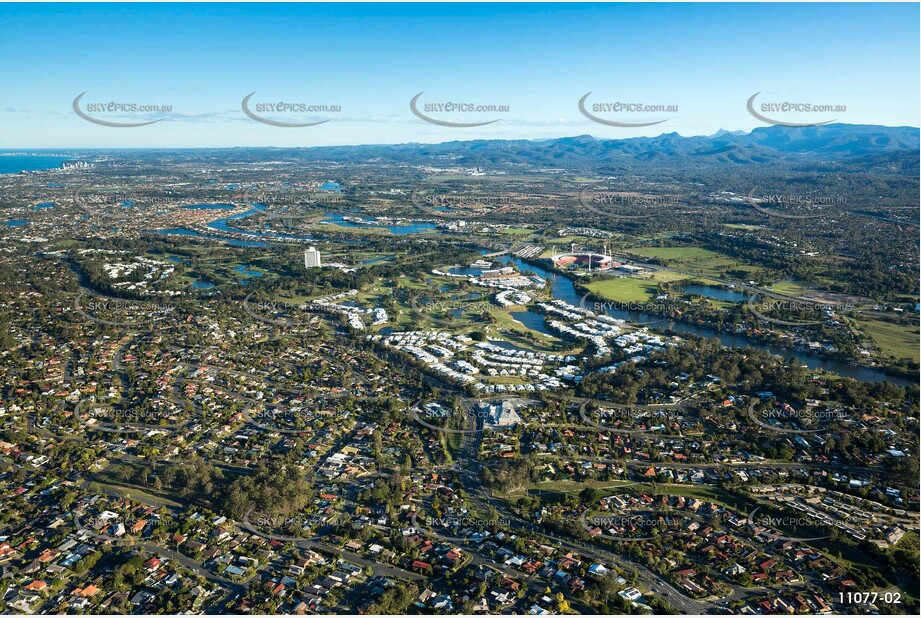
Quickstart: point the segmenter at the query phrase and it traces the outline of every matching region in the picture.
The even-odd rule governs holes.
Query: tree
[[[600,500],[602,496],[601,490],[593,487],[585,487],[579,494],[579,499],[582,504],[591,505],[596,505]]]

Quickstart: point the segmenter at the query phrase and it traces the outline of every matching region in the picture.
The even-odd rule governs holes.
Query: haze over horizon
[[[627,137],[595,135],[588,133],[561,136],[549,138],[534,137],[514,138],[493,137],[445,139],[433,142],[410,141],[406,142],[321,145],[292,145],[258,144],[239,146],[133,146],[116,147],[96,146],[89,147],[79,146],[51,146],[35,148],[25,147],[0,147],[0,156],[12,154],[32,152],[46,154],[57,152],[78,151],[133,150],[186,150],[241,149],[344,148],[404,147],[413,146],[447,146],[454,143],[458,144],[483,141],[525,141],[535,144],[557,142],[563,140],[574,140],[587,137],[602,143],[612,141],[643,139],[655,140],[676,135],[681,139],[715,139],[726,136],[743,137],[751,136],[759,128],[768,129],[772,127],[756,127],[746,131],[730,131],[722,129],[708,135],[683,135],[678,132],[663,132],[659,134]],[[896,131],[900,129],[912,129],[921,132],[921,128],[916,126],[856,125],[845,123],[835,123],[826,127],[848,126],[853,127],[877,127],[884,131]],[[898,149],[906,149],[906,144],[899,144]],[[773,127],[779,130],[790,129],[783,127]]]

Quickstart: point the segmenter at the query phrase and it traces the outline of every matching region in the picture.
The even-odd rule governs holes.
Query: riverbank
[[[757,340],[742,334],[722,332],[710,325],[696,325],[664,318],[651,311],[637,311],[618,309],[603,304],[610,299],[596,297],[609,316],[635,323],[657,322],[649,325],[650,330],[694,335],[705,338],[717,338],[725,346],[738,348],[749,347],[771,353],[785,358],[791,357],[810,369],[820,370],[861,381],[870,382],[888,381],[905,387],[918,383],[917,375],[902,376],[881,367],[871,367],[859,365],[848,360],[843,360]],[[500,256],[497,260],[514,264],[520,270],[529,270],[550,282],[552,296],[578,307],[591,299],[590,292],[585,286],[578,284],[559,269],[512,256]]]

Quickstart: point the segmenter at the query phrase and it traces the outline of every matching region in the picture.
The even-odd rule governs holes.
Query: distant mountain
[[[717,132],[710,136],[711,139],[723,136],[724,135],[738,135],[736,136],[746,135],[746,132],[741,130],[734,131],[730,131],[722,129],[719,129]]]
[[[773,148],[782,152],[808,153],[825,155],[844,154],[854,156],[899,151],[919,151],[919,129],[910,127],[885,127],[873,125],[858,125],[832,124],[823,126],[795,128],[787,127],[771,127],[754,129],[747,137],[763,146]]]
[[[772,164],[799,164],[822,161],[871,165],[878,159],[887,165],[911,168],[917,160],[921,142],[918,128],[865,125],[832,124],[822,126],[798,128],[777,126],[758,128],[749,133],[720,131],[713,135],[684,137],[674,132],[657,136],[622,139],[600,139],[587,135],[545,140],[486,140],[456,141],[437,144],[409,144],[311,148],[307,150],[292,149],[291,154],[311,159],[341,160],[370,159],[382,156],[394,161],[417,162],[452,161],[457,164],[481,165],[526,164],[538,166],[646,166],[650,164],[689,166]]]

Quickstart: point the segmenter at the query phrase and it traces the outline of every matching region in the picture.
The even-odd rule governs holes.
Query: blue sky
[[[676,132],[694,135],[767,126],[746,112],[746,99],[761,90],[759,101],[787,101],[847,105],[846,113],[808,115],[851,123],[919,126],[919,5],[915,4],[776,4],[389,4],[0,4],[0,148],[294,146],[558,137],[585,134],[613,138]],[[129,129],[100,126],[77,117],[71,106],[75,97],[85,91],[84,103],[109,101],[173,106],[171,114],[96,114],[122,123],[167,118],[157,124]],[[333,118],[331,122],[314,127],[280,128],[253,121],[240,110],[241,99],[256,91],[251,103],[280,101],[341,106],[342,112],[322,114],[262,114],[271,119],[293,122]],[[666,118],[663,124],[639,128],[611,127],[593,122],[579,113],[578,100],[591,90],[589,103],[622,101],[677,106],[678,112],[664,114],[611,113],[604,118],[633,122]],[[444,127],[424,122],[410,112],[409,101],[424,90],[420,103],[450,101],[509,106],[509,112],[480,114],[430,113],[453,123],[499,119],[498,123],[474,128]]]

